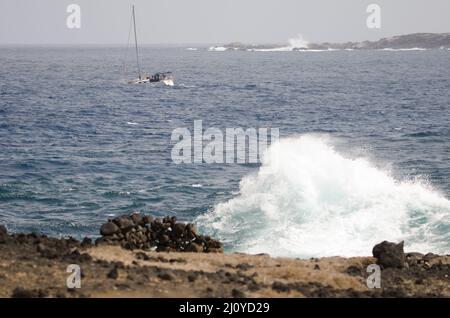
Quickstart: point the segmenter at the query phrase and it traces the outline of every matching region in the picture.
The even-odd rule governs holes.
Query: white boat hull
[[[159,82],[152,82],[148,79],[137,79],[135,80],[129,81],[128,84],[139,84],[154,83],[156,84],[161,82],[162,83],[166,86],[174,86],[174,82],[172,79],[168,79],[162,80]]]

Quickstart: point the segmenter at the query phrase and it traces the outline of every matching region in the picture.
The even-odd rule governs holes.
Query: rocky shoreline
[[[229,297],[450,297],[450,256],[404,252],[402,243],[383,242],[373,247],[373,257],[302,259],[273,258],[266,254],[252,255],[237,253],[224,253],[222,244],[210,237],[200,235],[192,224],[179,223],[173,216],[161,219],[135,214],[110,219],[100,229],[101,237],[94,242],[87,238],[81,241],[71,238],[54,238],[32,233],[8,233],[4,226],[0,226],[0,297]],[[67,267],[71,264],[77,264],[81,270],[81,288],[68,288],[66,284],[69,274]],[[377,264],[380,271],[380,288],[369,288],[367,281],[371,274],[367,267]]]
[[[123,215],[110,220],[101,226],[100,231],[102,237],[96,240],[95,245],[117,245],[129,250],[142,249],[148,251],[153,250],[157,252],[192,252],[223,253],[223,245],[219,241],[215,240],[208,236],[199,235],[194,224],[186,224],[177,222],[176,217],[154,218],[148,215],[141,215],[137,212],[130,215]]]
[[[290,50],[294,51],[323,50],[387,50],[391,49],[396,50],[427,49],[450,49],[450,33],[414,33],[416,34],[399,35],[381,39],[376,41],[349,42],[341,43],[332,43],[328,42],[322,43],[306,43],[301,47],[290,47]],[[245,44],[237,42],[233,42],[219,47],[212,48],[211,50],[240,51],[276,50],[282,48],[287,48],[285,44]]]

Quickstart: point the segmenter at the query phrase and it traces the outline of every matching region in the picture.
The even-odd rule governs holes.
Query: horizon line
[[[233,40],[235,41],[207,42],[154,42],[140,43],[139,46],[214,46],[223,45],[231,43],[243,43],[260,45],[277,44],[287,44],[290,40],[286,40],[282,42],[265,42],[239,41]],[[67,43],[63,42],[33,43],[32,42],[28,43],[19,42],[17,43],[1,43],[0,41],[0,46],[126,46],[126,43]],[[394,34],[389,36],[379,37],[378,40],[367,40],[355,41],[349,40],[340,42],[336,42],[324,41],[320,42],[308,41],[308,43],[316,44],[327,43],[342,43],[353,42],[357,43],[369,41],[370,42],[377,41],[388,38],[402,36],[422,34],[438,34],[442,35],[446,34],[450,34],[450,32],[431,32],[421,31],[423,32],[418,32],[399,34]]]

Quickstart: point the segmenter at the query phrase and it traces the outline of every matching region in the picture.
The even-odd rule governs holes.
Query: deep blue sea
[[[450,50],[412,51],[256,52],[210,52],[205,48],[189,51],[182,47],[141,47],[141,64],[148,72],[173,71],[176,79],[174,88],[157,85],[128,85],[123,82],[124,49],[119,47],[25,47],[0,47],[0,221],[12,231],[35,231],[53,235],[96,236],[100,225],[111,216],[138,211],[160,216],[172,214],[184,221],[195,221],[201,230],[224,241],[228,251],[265,252],[275,255],[302,257],[370,254],[373,244],[381,240],[405,240],[406,249],[450,253],[450,76]],[[171,158],[171,133],[176,128],[184,127],[193,131],[194,120],[203,120],[203,128],[279,128],[281,141],[272,147],[265,164],[175,164]],[[133,57],[129,51],[127,79],[136,78]]]

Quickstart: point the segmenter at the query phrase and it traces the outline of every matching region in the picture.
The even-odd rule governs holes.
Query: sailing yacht
[[[141,71],[139,56],[139,50],[137,37],[136,26],[135,10],[135,6],[133,4],[132,9],[132,16],[134,33],[135,47],[137,67],[138,74],[138,78],[127,83],[132,84],[137,84],[154,83],[161,82],[167,86],[174,86],[174,78],[171,72],[159,72],[151,76],[147,75],[143,75]]]

